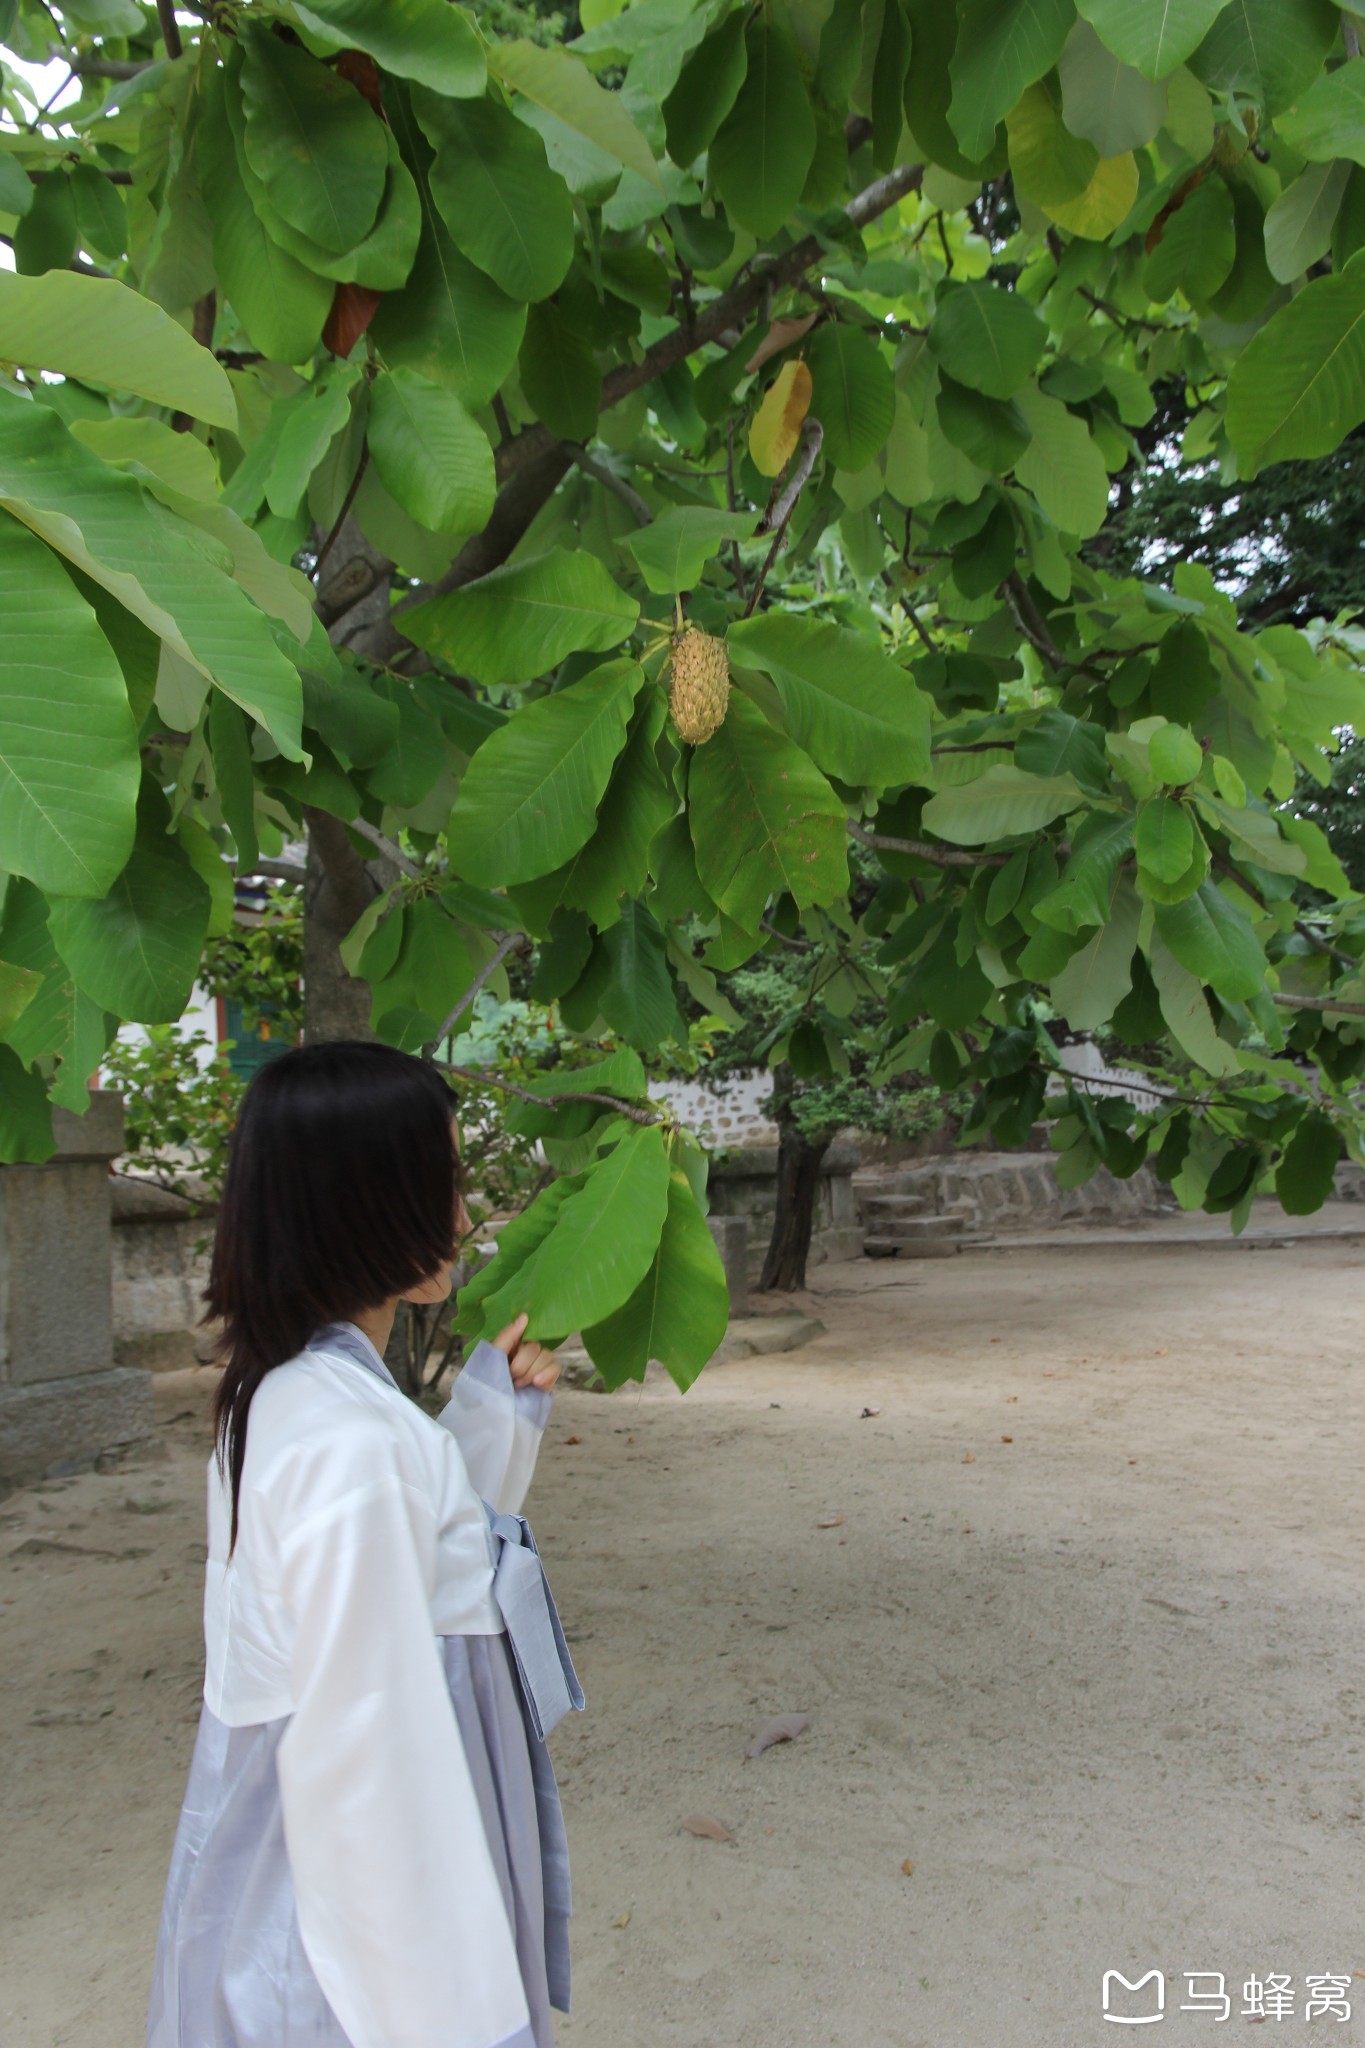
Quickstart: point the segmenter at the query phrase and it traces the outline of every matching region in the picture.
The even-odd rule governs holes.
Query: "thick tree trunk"
[[[376,863],[367,863],[355,850],[340,820],[310,807],[305,813],[308,827],[308,853],[304,889],[303,977],[304,981],[304,1042],[371,1038],[369,985],[347,974],[338,947],[382,886],[374,871]]]
[[[782,1094],[779,1085],[778,1110],[780,1136],[774,1225],[759,1283],[760,1291],[795,1291],[804,1287],[822,1162],[831,1139],[811,1140],[794,1125],[781,1119]]]

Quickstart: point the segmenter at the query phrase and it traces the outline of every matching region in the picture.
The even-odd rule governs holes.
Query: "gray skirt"
[[[203,1707],[172,1858],[159,1930],[145,2048],[353,2048],[312,1972],[301,1941],[274,1761],[290,1717],[241,1728],[229,1727]],[[531,1719],[508,1635],[438,1637],[450,1695],[515,1940],[530,2018],[529,2027],[490,2048],[553,2048],[551,2007],[569,2012],[569,1866],[563,1817],[549,1752]],[[432,1898],[428,1910],[439,1919],[442,1901]]]

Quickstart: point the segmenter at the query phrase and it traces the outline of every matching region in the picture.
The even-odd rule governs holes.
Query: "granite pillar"
[[[116,1092],[98,1091],[85,1117],[54,1111],[55,1155],[45,1164],[0,1165],[0,1495],[31,1480],[89,1468],[151,1439],[154,1430],[151,1374],[113,1366],[109,1165],[122,1149],[122,1103]]]

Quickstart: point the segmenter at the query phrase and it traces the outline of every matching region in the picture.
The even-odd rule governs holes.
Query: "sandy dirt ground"
[[[1328,1244],[1279,1252],[1081,1249],[820,1268],[809,1301],[829,1333],[797,1353],[712,1367],[686,1399],[664,1384],[613,1396],[559,1395],[528,1504],[590,1702],[553,1735],[574,1860],[575,2013],[560,2025],[561,2048],[1090,2048],[1125,2038],[1101,2017],[1101,1974],[1164,1972],[1165,2017],[1144,2041],[1264,2043],[1263,2026],[1301,2040],[1365,2041],[1365,1930],[1361,1920],[1365,1718],[1362,1630],[1362,1266],[1360,1249]],[[197,1712],[205,1373],[162,1376],[168,1459],[44,1486],[0,1504],[0,2037],[3,2048],[138,2048],[160,1894]],[[770,1714],[808,1713],[800,1738],[746,1762],[745,1746]],[[1346,1979],[1354,2018],[1307,2014],[1311,1978]],[[1254,2017],[1243,1986],[1281,1978],[1294,2001],[1284,2019]],[[694,1814],[720,1821],[731,1840],[697,1839],[679,1826]],[[1152,2010],[1152,1985],[1111,2002],[1129,2015]],[[1232,2017],[1219,2020],[1212,1976],[1224,1976]]]

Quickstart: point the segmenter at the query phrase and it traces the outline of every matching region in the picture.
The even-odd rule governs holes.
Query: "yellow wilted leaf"
[[[1138,173],[1133,151],[1128,151],[1114,157],[1101,159],[1088,185],[1077,197],[1062,204],[1049,204],[1045,210],[1057,224],[1078,237],[1091,240],[1106,240],[1127,216],[1137,196]]]
[[[811,373],[805,363],[799,360],[786,363],[766,394],[749,430],[749,451],[757,469],[765,476],[776,477],[791,457],[810,406],[812,391]]]

